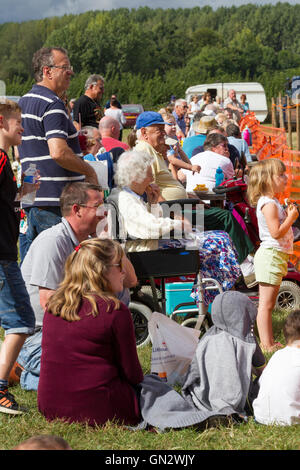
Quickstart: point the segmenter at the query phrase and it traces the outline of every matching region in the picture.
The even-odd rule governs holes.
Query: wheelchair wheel
[[[144,346],[150,342],[150,338],[148,328],[148,321],[152,313],[151,309],[145,305],[139,302],[133,301],[129,305],[129,309],[131,313],[133,321],[135,333],[136,340],[136,344],[138,348]]]
[[[201,325],[200,330],[200,334],[199,338],[205,334],[208,329],[212,326],[212,322],[211,319],[210,314],[207,314],[204,319]],[[191,328],[195,328],[197,323],[197,317],[193,316],[184,320],[181,324],[183,326],[185,326]]]
[[[276,301],[275,308],[283,310],[287,310],[289,311],[300,308],[300,288],[295,282],[289,281],[283,281],[281,284],[278,295]]]

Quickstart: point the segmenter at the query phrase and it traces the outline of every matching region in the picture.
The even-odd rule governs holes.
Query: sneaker
[[[19,406],[15,400],[13,395],[7,391],[9,390],[7,389],[3,390],[0,390],[0,412],[8,414],[17,415],[24,413],[26,409]]]

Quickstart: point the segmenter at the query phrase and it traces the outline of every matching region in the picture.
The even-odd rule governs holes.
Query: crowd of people
[[[73,72],[67,52],[64,48],[42,48],[33,55],[33,67],[36,84],[17,103],[4,99],[0,104],[0,205],[4,222],[0,231],[0,325],[5,332],[0,352],[0,412],[17,415],[26,411],[15,399],[8,386],[19,383],[24,390],[37,390],[38,410],[49,420],[60,418],[67,421],[101,425],[112,419],[131,427],[179,428],[197,425],[217,415],[240,422],[253,412],[258,423],[287,425],[300,422],[300,344],[300,311],[292,312],[286,320],[284,330],[287,347],[275,342],[272,327],[272,312],[293,243],[292,225],[298,217],[298,211],[292,203],[284,210],[277,200],[286,187],[285,167],[279,160],[260,161],[251,169],[248,186],[249,201],[257,210],[261,246],[256,253],[253,243],[231,211],[224,207],[216,207],[196,197],[194,187],[201,183],[212,189],[216,184],[216,171],[220,166],[226,178],[233,178],[248,170],[251,154],[239,127],[240,118],[249,108],[245,95],[238,101],[234,90],[230,90],[224,103],[207,93],[202,97],[194,96],[189,105],[185,99],[176,99],[158,111],[145,111],[137,118],[135,127],[124,143],[122,132],[125,120],[117,95],[113,95],[102,108],[105,78],[97,73],[89,76],[84,85],[84,94],[77,99],[66,103],[66,95]],[[205,305],[211,304],[213,326],[200,340],[180,394],[151,373],[144,375],[137,353],[133,321],[129,309],[131,288],[139,282],[126,252],[156,250],[190,246],[192,241],[198,251],[202,275],[217,279],[225,292],[204,291]],[[116,200],[127,237],[124,246],[112,238],[104,204],[104,193],[90,161],[106,161],[108,181],[107,193]],[[192,215],[203,213],[204,232],[183,214],[167,218],[162,209],[164,202],[198,199]],[[12,146],[16,151],[23,174],[34,163],[37,169],[36,180],[30,185],[21,178],[18,185],[11,167],[9,153]],[[259,284],[259,312],[247,295],[233,290],[242,277],[247,287]],[[20,235],[20,211],[23,215],[22,249],[18,263],[18,242]],[[25,205],[21,199],[31,191],[36,191],[34,203]],[[276,353],[266,366],[265,352]],[[253,331],[256,322],[260,345]]]

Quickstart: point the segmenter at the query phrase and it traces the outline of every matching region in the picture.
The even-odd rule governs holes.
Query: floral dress
[[[197,244],[201,265],[200,269],[202,278],[212,278],[218,281],[224,291],[229,290],[233,287],[237,279],[242,275],[238,261],[238,254],[228,233],[223,231],[206,231],[204,232],[194,231],[192,235],[192,239]],[[160,240],[158,249],[179,248],[184,246],[188,249],[191,244],[192,240],[183,239],[185,240]],[[220,291],[216,290],[204,290],[203,295],[204,302],[208,306]],[[198,289],[195,285],[191,295],[195,300],[197,304],[199,300],[199,293]]]

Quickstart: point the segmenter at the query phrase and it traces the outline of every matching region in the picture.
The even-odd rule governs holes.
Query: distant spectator
[[[120,109],[122,109],[122,105],[121,104],[118,100],[116,95],[114,93],[109,100],[108,99],[105,105],[105,109],[107,109],[111,106],[110,105],[112,99],[116,100],[117,106]]]
[[[221,113],[218,113],[215,117],[216,120],[219,125],[224,126],[224,122],[228,119],[227,115],[223,112],[219,112]]]
[[[185,116],[187,112],[188,107],[187,105],[187,101],[184,99],[180,99],[176,100],[174,108],[173,115],[175,117],[176,123],[179,127],[180,129],[179,136],[177,137],[184,138],[186,137],[186,127]]]
[[[165,124],[165,134],[166,132],[165,144],[162,148],[161,154],[166,155],[166,158],[169,164],[169,168],[176,179],[177,179],[177,171],[181,168],[190,169],[188,170],[200,172],[200,166],[193,166],[187,156],[184,152],[180,144],[176,135],[176,125],[174,116],[166,111],[160,110],[160,113],[167,124]]]
[[[110,105],[110,107],[105,110],[105,116],[109,116],[115,119],[119,122],[119,128],[120,128],[118,140],[122,141],[122,133],[123,127],[126,123],[126,118],[124,115],[123,111],[118,106],[118,102],[116,98],[111,98]]]
[[[198,95],[194,95],[193,94],[192,99],[189,105],[188,111],[189,113],[194,115],[196,112],[201,110],[200,102],[200,98]]]
[[[196,136],[187,137],[184,141],[182,146],[183,150],[190,159],[194,148],[200,145],[203,145],[207,134],[211,129],[219,127],[214,117],[208,116],[203,116],[199,121],[194,120],[192,127],[195,132]]]
[[[73,110],[76,99],[75,98],[71,98],[69,102],[70,116],[73,121]]]
[[[252,159],[247,142],[242,138],[239,126],[236,124],[231,123],[226,126],[226,131],[228,138],[229,143],[235,146],[239,152],[240,156],[240,162],[244,167],[247,166],[247,163],[252,161]]]
[[[94,74],[89,76],[85,83],[85,93],[75,102],[73,110],[73,123],[77,130],[79,130],[85,126],[89,126],[98,127],[99,122],[102,117],[104,113],[100,104],[100,101],[103,95],[104,89],[104,78],[100,75]]]
[[[242,115],[244,111],[242,107],[240,102],[237,100],[236,96],[236,92],[234,89],[230,89],[228,92],[228,96],[227,97],[224,101],[224,108],[229,108],[239,114],[237,115]],[[241,118],[237,119],[240,120],[240,119]]]
[[[207,104],[202,110],[203,114],[208,116],[212,116],[215,117],[217,113],[217,108],[214,104],[210,103],[211,104]]]
[[[203,111],[207,105],[212,103],[212,98],[210,92],[205,92],[203,95],[200,103],[201,107],[201,111]]]
[[[246,94],[241,94],[240,97],[240,103],[244,111],[243,115],[244,113],[244,116],[246,112],[250,109],[249,104],[246,100],[247,99]]]

